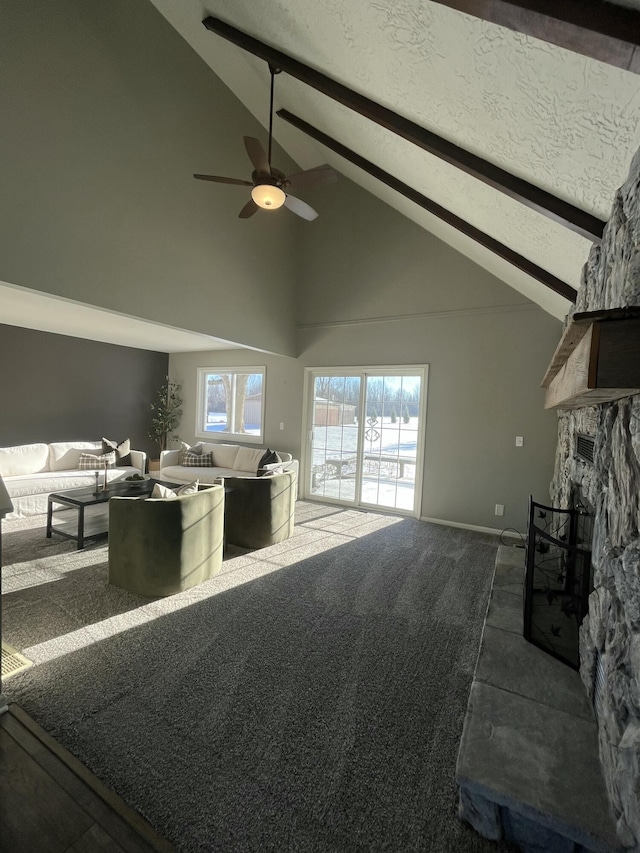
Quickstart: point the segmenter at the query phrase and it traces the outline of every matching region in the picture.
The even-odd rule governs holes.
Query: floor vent
[[[29,660],[12,647],[2,641],[2,655],[1,676],[3,681],[8,679],[32,666],[33,662]]]
[[[594,459],[595,437],[579,433],[576,435],[576,457],[591,464],[593,463]]]

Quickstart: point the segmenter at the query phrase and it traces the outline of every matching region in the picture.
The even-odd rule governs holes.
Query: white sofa
[[[78,469],[80,453],[91,453],[97,455],[102,454],[102,441],[70,441],[47,444],[39,443],[0,448],[0,473],[13,504],[14,511],[5,517],[9,519],[46,513],[49,493],[58,491],[95,485],[95,471]],[[146,454],[141,451],[130,450],[131,465],[106,469],[108,482],[137,473],[144,474],[146,467]],[[104,475],[104,468],[100,473],[101,483]]]
[[[202,453],[213,453],[213,467],[200,467],[184,466],[180,464],[182,449],[168,450],[160,454],[160,480],[179,483],[187,483],[197,479],[204,484],[211,484],[221,477],[256,477],[259,464],[267,448],[251,448],[236,444],[212,443],[202,443]],[[297,479],[298,473],[298,460],[293,459],[291,453],[276,451],[282,460],[282,469],[294,471]]]

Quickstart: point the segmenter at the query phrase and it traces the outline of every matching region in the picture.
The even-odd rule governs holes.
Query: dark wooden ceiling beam
[[[589,213],[502,169],[352,90],[314,69],[210,15],[202,22],[206,28],[333,99],[352,110],[521,203],[592,241],[600,242],[605,223]]]
[[[277,111],[278,116],[356,166],[432,214],[446,222],[459,231],[565,298],[575,303],[577,296],[576,290],[566,283],[435,202],[351,150],[297,116],[284,109]]]
[[[640,74],[640,11],[601,0],[433,0],[437,3],[503,27],[514,30],[629,71]]]

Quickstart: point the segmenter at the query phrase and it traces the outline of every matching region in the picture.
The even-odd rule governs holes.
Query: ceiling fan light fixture
[[[251,189],[251,195],[254,202],[260,207],[267,210],[273,210],[279,208],[284,205],[286,199],[286,195],[283,190],[276,186],[267,184],[259,184]]]

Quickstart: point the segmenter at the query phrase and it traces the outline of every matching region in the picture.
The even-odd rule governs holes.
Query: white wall
[[[128,314],[287,354],[294,354],[293,289],[297,264],[295,236],[300,224],[287,209],[241,221],[236,217],[248,197],[247,188],[194,181],[194,171],[249,179],[252,168],[241,141],[244,134],[266,139],[265,131],[149,2],[126,0],[3,0],[0,31],[0,112],[3,128],[0,139],[0,280]],[[280,168],[296,171],[294,163],[276,148]]]

